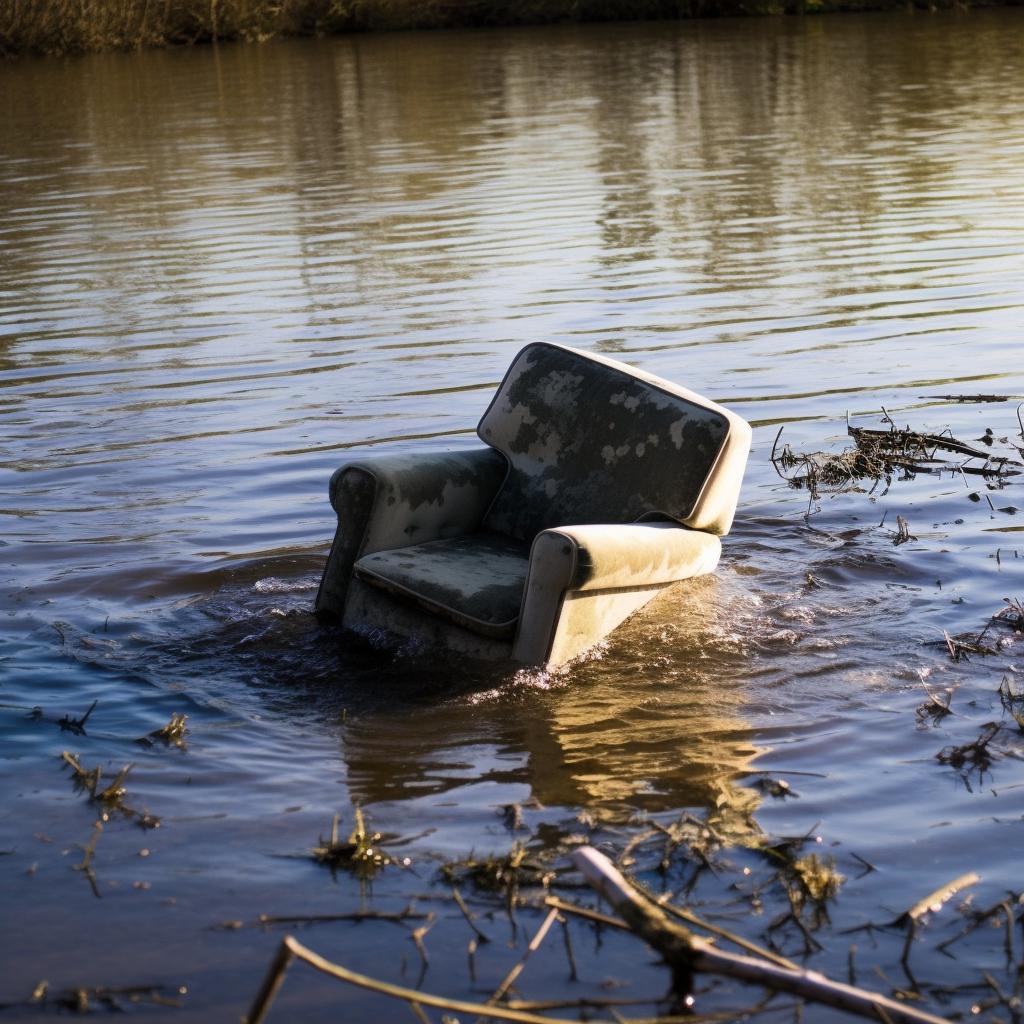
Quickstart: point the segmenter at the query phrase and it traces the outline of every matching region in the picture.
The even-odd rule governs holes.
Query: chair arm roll
[[[583,591],[640,587],[670,583],[712,571],[720,558],[721,542],[717,536],[685,528],[673,523],[642,523],[634,524],[568,526],[546,531],[539,536],[552,535],[544,544],[559,543],[572,549],[571,570],[565,585],[567,589]]]
[[[317,599],[316,609],[341,615],[354,563],[364,554],[459,536],[477,528],[508,472],[505,457],[488,446],[454,452],[418,452],[354,460],[339,467],[331,477],[328,495],[338,518],[338,526]]]
[[[677,523],[656,522],[615,525],[580,525],[544,530],[534,539],[513,659],[528,664],[562,664],[599,640],[664,587],[672,583],[713,571],[720,557],[721,543],[717,536],[685,528]]]

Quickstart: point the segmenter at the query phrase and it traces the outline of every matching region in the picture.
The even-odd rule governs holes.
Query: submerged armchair
[[[534,343],[519,352],[476,430],[487,447],[446,453],[388,455],[346,463],[332,475],[329,495],[339,523],[317,598],[317,612],[339,616],[343,624],[420,637],[476,657],[549,665],[563,664],[596,643],[669,584],[714,570],[732,521],[750,442],[750,427],[742,418],[676,385],[613,360],[547,343]]]

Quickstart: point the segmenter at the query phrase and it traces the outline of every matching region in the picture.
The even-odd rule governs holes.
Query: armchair
[[[332,475],[329,496],[339,522],[317,598],[317,612],[339,617],[344,624],[424,638],[471,656],[553,666],[575,658],[672,583],[714,570],[733,517],[750,442],[750,427],[742,418],[674,384],[610,359],[547,343],[533,343],[519,352],[476,430],[485,447],[449,453],[389,455],[345,463]]]

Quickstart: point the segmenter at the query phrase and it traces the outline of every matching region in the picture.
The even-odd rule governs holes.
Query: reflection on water
[[[857,853],[879,869],[846,887],[835,923],[852,926],[977,868],[989,903],[1015,884],[1013,823],[1020,820],[1019,738],[1008,729],[991,773],[964,777],[937,764],[936,752],[1004,716],[995,692],[1020,640],[1007,634],[998,657],[951,663],[940,636],[979,630],[1001,598],[1023,592],[1015,537],[1019,482],[923,474],[809,501],[774,474],[767,459],[778,429],[798,451],[842,446],[846,419],[876,427],[884,409],[902,426],[1019,441],[1013,404],[961,405],[941,395],[1024,392],[1018,354],[1024,294],[1020,9],[990,11],[394,35],[4,64],[0,69],[0,711],[3,899],[24,927],[3,939],[8,977],[123,978],[126,937],[160,922],[165,960],[138,952],[136,969],[164,979],[172,962],[192,990],[183,1017],[238,1016],[276,940],[273,934],[208,930],[216,921],[359,901],[358,892],[315,873],[301,855],[353,803],[406,845],[423,874],[378,882],[374,899],[403,901],[429,885],[435,858],[510,846],[499,809],[518,803],[532,828],[558,831],[670,818],[691,807],[736,829],[802,836],[816,826],[852,877]],[[513,354],[538,337],[614,355],[729,404],[755,423],[755,448],[720,572],[660,599],[592,659],[554,676],[467,664],[418,647],[323,630],[309,613],[331,530],[327,477],[350,452],[463,447]],[[110,821],[96,847],[97,902],[67,861],[91,834],[95,813],[60,772],[65,748],[111,775],[132,761],[131,797],[165,822],[144,839],[133,821]],[[959,688],[949,719],[915,719],[922,679]],[[175,712],[190,715],[187,751],[137,746]],[[338,951],[372,972],[381,946],[341,932]],[[785,774],[798,797],[769,801],[754,784],[766,773]],[[329,1015],[335,995],[297,997],[296,1016]],[[98,700],[84,736],[60,730]],[[908,519],[914,542],[893,546],[895,515]],[[90,950],[56,938],[86,927],[96,940]]]
[[[393,706],[360,715],[343,730],[344,752],[353,800],[365,804],[401,798],[403,789],[415,789],[419,795],[442,794],[472,778],[490,778],[526,784],[532,799],[546,805],[591,807],[596,814],[621,812],[622,806],[658,811],[687,806],[711,806],[726,793],[730,806],[754,807],[752,792],[736,787],[756,752],[740,712],[743,697],[736,680],[721,679],[722,668],[735,658],[736,641],[722,636],[699,612],[716,601],[714,581],[701,581],[695,587],[664,599],[656,609],[634,622],[617,641],[613,652],[600,652],[567,675],[527,670],[491,670],[491,680],[481,679],[470,696],[438,707],[417,707],[396,716]],[[486,746],[495,763],[489,773],[466,761],[465,749]],[[668,656],[650,658],[646,651],[653,643],[688,652],[685,661]],[[488,712],[494,703],[508,709],[503,713]],[[700,659],[715,657],[713,672]]]

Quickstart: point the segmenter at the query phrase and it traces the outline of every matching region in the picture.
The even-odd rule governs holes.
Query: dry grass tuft
[[[326,840],[320,835],[318,843],[312,850],[313,859],[334,871],[341,868],[365,878],[371,878],[379,869],[399,862],[380,847],[381,833],[371,833],[367,831],[361,809],[355,807],[355,826],[347,841],[338,841],[339,814],[334,816],[331,838]]]

